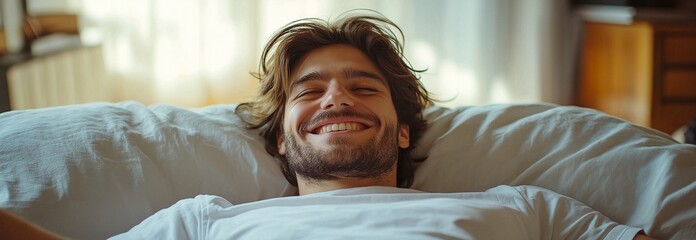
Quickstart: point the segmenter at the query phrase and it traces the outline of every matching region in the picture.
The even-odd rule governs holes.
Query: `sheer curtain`
[[[293,20],[307,17],[334,18],[348,9],[365,8],[379,11],[402,27],[406,41],[406,55],[415,67],[428,69],[421,79],[437,98],[450,101],[442,103],[449,106],[510,102],[534,102],[541,101],[568,104],[572,99],[572,69],[574,58],[573,19],[566,1],[544,0],[487,0],[393,1],[297,0],[293,1],[273,0],[124,0],[120,1],[100,0],[81,0],[80,5],[84,41],[103,44],[106,67],[120,85],[114,89],[122,99],[138,100],[146,104],[167,103],[187,107],[197,107],[211,104],[243,102],[254,96],[257,81],[248,74],[257,70],[259,56],[264,43],[274,31]]]

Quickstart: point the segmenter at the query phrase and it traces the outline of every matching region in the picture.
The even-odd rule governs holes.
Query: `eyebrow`
[[[348,68],[343,70],[343,74],[346,79],[359,78],[367,78],[376,80],[383,84],[386,84],[386,82],[383,78],[376,74],[368,71],[352,68]],[[290,90],[301,84],[308,81],[319,80],[327,80],[331,77],[326,72],[314,71],[297,78],[297,79],[291,83]]]
[[[362,70],[352,68],[348,68],[343,70],[343,72],[344,76],[348,79],[355,78],[369,78],[373,79],[378,80],[383,83],[385,83],[384,79],[381,78],[381,77],[374,73]]]

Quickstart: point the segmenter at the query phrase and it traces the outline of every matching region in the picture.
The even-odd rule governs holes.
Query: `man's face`
[[[349,45],[329,45],[311,51],[300,59],[290,74],[290,93],[286,102],[282,135],[278,136],[278,145],[279,153],[287,157],[291,169],[300,177],[310,180],[328,180],[341,177],[358,178],[378,177],[395,171],[398,157],[398,147],[405,148],[409,146],[409,129],[407,125],[399,125],[388,84],[381,72],[363,52]]]

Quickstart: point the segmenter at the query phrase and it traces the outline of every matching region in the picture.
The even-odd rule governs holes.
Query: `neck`
[[[396,172],[394,171],[377,178],[340,178],[331,180],[319,181],[305,179],[301,176],[298,176],[298,183],[299,195],[303,195],[327,191],[359,187],[374,186],[385,186],[396,187]]]

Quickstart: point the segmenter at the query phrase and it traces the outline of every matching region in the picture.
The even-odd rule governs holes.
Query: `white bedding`
[[[234,113],[234,105],[220,105],[191,110],[163,105],[144,106],[134,102],[98,103],[2,113],[0,117],[0,206],[52,231],[77,239],[102,239],[127,230],[152,214],[181,200],[203,194],[218,195],[236,204],[294,194],[296,190],[286,182],[277,164],[265,150],[263,141],[256,131],[246,130]],[[677,143],[667,135],[622,121],[588,109],[541,104],[503,104],[499,105],[465,106],[453,109],[434,107],[427,110],[425,115],[430,124],[415,151],[419,156],[430,156],[417,168],[413,188],[429,192],[461,192],[482,191],[500,185],[533,185],[543,187],[576,199],[622,224],[645,229],[648,234],[664,239],[696,239],[696,146]]]
[[[285,197],[243,204],[234,206],[223,198],[207,195],[200,195],[195,198],[180,201],[171,207],[160,211],[126,233],[116,236],[111,239],[318,239],[521,239],[590,239],[631,240],[640,229],[617,224],[599,213],[569,198],[535,187],[518,187],[500,186],[481,193],[426,193],[414,190],[385,187],[367,187],[338,190],[297,197]]]

